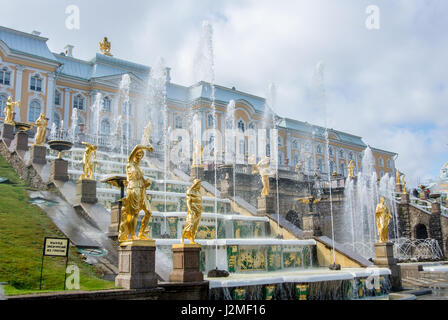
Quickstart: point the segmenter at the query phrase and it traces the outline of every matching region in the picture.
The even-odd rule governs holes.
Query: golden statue
[[[152,214],[150,207],[149,199],[146,193],[146,189],[150,187],[151,183],[149,179],[144,179],[144,174],[139,165],[145,154],[144,150],[151,152],[153,152],[153,146],[136,145],[130,154],[126,167],[127,180],[123,182],[126,187],[126,197],[121,199],[123,206],[118,238],[119,242],[123,242],[128,240],[129,235],[131,236],[131,240],[150,240],[148,224]],[[142,220],[138,238],[136,235],[136,227],[139,213],[142,209],[145,213],[145,214]]]
[[[400,179],[400,173],[398,169],[396,171],[396,185],[400,185],[401,184]]]
[[[46,136],[46,131],[48,123],[48,119],[45,117],[44,113],[41,113],[39,117],[35,122],[34,124],[36,125],[37,129],[34,146],[35,145],[39,146],[43,146],[45,142]]]
[[[102,54],[109,56],[113,56],[112,55],[110,52],[111,48],[111,44],[108,40],[107,37],[104,37],[103,41],[99,43],[100,50]]]
[[[407,194],[406,187],[406,182],[404,178],[405,178],[405,174],[402,174],[400,178],[401,180],[402,190],[403,194],[407,195],[405,194]]]
[[[86,148],[83,157],[83,172],[79,178],[78,180],[88,179],[93,181],[94,177],[94,164],[98,163],[97,162],[96,160],[97,156],[97,147],[96,145],[92,145],[85,142],[81,143],[86,146]],[[91,159],[92,153],[94,156],[94,163],[92,163]]]
[[[385,199],[386,198],[382,197],[380,199],[380,203],[377,205],[376,210],[376,218],[378,234],[379,238],[379,242],[388,242],[389,223],[392,218],[392,216],[389,211],[385,203]]]
[[[254,165],[252,165],[252,174],[259,173],[262,181],[263,188],[261,192],[261,197],[265,197],[269,195],[270,191],[269,176],[273,173],[269,168],[270,158],[266,156],[264,159],[260,160],[258,164]]]
[[[348,177],[352,179],[354,178],[354,166],[355,168],[353,160],[351,160],[349,161],[348,170]]]
[[[4,111],[3,111],[5,115],[4,123],[7,124],[14,125],[13,117],[14,115],[14,106],[16,106],[20,108],[20,101],[14,102],[13,103],[12,99],[10,95],[7,99],[7,100]]]
[[[195,166],[201,166],[202,161],[201,161],[204,149],[204,148],[200,142],[201,141],[195,140],[194,143],[193,148],[194,148],[192,156],[192,165]]]
[[[186,195],[187,213],[185,226],[183,230],[181,240],[183,245],[185,237],[190,240],[191,244],[198,244],[194,241],[197,231],[203,210],[202,203],[202,196],[200,192],[201,184],[201,179],[195,179],[191,187],[187,190]]]

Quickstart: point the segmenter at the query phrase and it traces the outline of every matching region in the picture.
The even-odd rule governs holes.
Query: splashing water
[[[125,118],[125,123],[121,125],[127,130],[123,130],[122,135],[122,146],[127,145],[124,147],[122,147],[122,153],[128,153],[130,148],[130,141],[131,131],[129,119],[130,111],[130,95],[129,97],[130,91],[131,79],[129,74],[123,74],[119,87],[119,92],[122,102],[122,115],[124,112]]]

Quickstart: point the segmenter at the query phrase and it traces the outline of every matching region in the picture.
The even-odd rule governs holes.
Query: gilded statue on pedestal
[[[87,179],[92,180],[94,179],[94,164],[98,163],[96,162],[97,157],[97,146],[84,142],[81,143],[86,146],[86,148],[83,157],[83,172],[79,178],[79,180]],[[93,163],[91,159],[92,155],[94,156],[94,161]]]
[[[389,211],[385,203],[385,199],[386,198],[382,197],[380,199],[380,203],[377,205],[376,210],[376,218],[378,234],[379,238],[379,242],[388,242],[389,225],[390,221],[392,218],[392,216]]]
[[[14,106],[16,106],[20,108],[20,101],[14,102],[13,103],[12,99],[10,95],[7,99],[7,100],[4,111],[3,111],[5,115],[4,123],[7,124],[14,125],[13,117],[14,115]]]
[[[269,167],[270,160],[269,157],[265,157],[265,158],[259,161],[259,163],[254,166],[252,166],[252,174],[259,173],[262,181],[263,188],[261,192],[261,197],[265,197],[269,195],[270,191],[269,176],[274,173],[273,172]]]
[[[352,179],[354,178],[354,166],[355,168],[353,160],[351,160],[349,161],[348,170],[348,177]]]
[[[200,142],[201,141],[195,140],[193,144],[193,146],[192,163],[193,166],[200,166],[202,162],[203,161],[201,161],[204,149],[204,148]]]
[[[151,212],[149,200],[146,190],[151,184],[150,180],[144,178],[144,174],[139,165],[145,154],[145,150],[153,153],[153,146],[136,145],[129,156],[126,168],[127,179],[124,183],[126,190],[126,197],[121,199],[123,206],[118,238],[119,242],[127,241],[130,234],[131,240],[150,240],[148,224],[151,217]],[[136,227],[139,213],[142,209],[145,213],[141,223],[141,225],[138,237],[136,235]]]
[[[48,124],[48,120],[42,112],[39,117],[35,122],[35,127],[36,125],[37,129],[34,146],[35,145],[40,146],[44,145],[46,137],[46,129]]]
[[[183,230],[181,239],[182,245],[185,238],[189,239],[192,244],[198,244],[194,241],[197,231],[203,210],[202,203],[202,196],[200,191],[201,185],[201,179],[195,179],[191,187],[187,190],[186,195],[187,213],[185,226]]]
[[[405,174],[402,174],[400,178],[401,180],[402,189],[403,191],[402,190],[403,194],[405,194],[406,196],[407,192],[406,187]]]
[[[111,48],[111,44],[108,40],[107,37],[104,37],[103,41],[99,43],[100,50],[102,54],[109,56],[113,56],[112,55],[110,52]]]

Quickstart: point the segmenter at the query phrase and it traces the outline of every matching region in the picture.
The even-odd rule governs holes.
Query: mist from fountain
[[[79,125],[79,117],[78,112],[80,111],[76,108],[73,108],[72,110],[71,123],[71,127],[69,131],[70,138],[69,138],[72,143],[74,143],[75,142],[76,134],[77,129]]]

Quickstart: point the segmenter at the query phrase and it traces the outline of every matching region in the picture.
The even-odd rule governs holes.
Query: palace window
[[[333,156],[333,148],[331,147],[329,147],[329,155],[332,156]]]
[[[345,151],[341,150],[339,152],[339,158],[342,158],[343,160],[344,156],[344,152]]]
[[[35,100],[33,100],[30,104],[30,105],[28,113],[28,121],[31,122],[35,122],[38,118],[41,112],[41,106],[39,102]]]
[[[344,163],[340,163],[340,172],[341,176],[343,176],[344,178],[345,174],[345,165]]]
[[[245,140],[243,139],[239,141],[239,155],[245,155]]]
[[[283,166],[284,164],[284,160],[283,153],[281,150],[278,154],[278,164],[279,166]]]
[[[103,111],[108,112],[112,111],[111,110],[111,99],[107,97],[105,97],[103,103]]]
[[[4,113],[3,111],[6,106],[7,97],[4,95],[0,95],[0,115],[1,117],[5,117]]]
[[[183,127],[183,123],[182,118],[181,116],[176,116],[175,121],[175,128],[181,128]]]
[[[125,115],[131,115],[132,113],[132,103],[128,102],[123,102],[122,105],[122,114]]]
[[[349,160],[353,160],[353,152],[350,152],[349,155]]]
[[[30,86],[30,90],[41,92],[42,90],[42,79],[37,75],[31,77]]]
[[[392,168],[391,161],[389,158],[387,161],[387,166],[388,168]]]
[[[278,146],[282,146],[283,144],[283,140],[281,136],[279,134],[278,139]]]
[[[384,167],[384,162],[383,158],[379,158],[378,162],[379,162],[380,167]]]
[[[321,173],[323,169],[322,163],[322,159],[320,157],[318,160],[318,168]]]
[[[107,119],[103,119],[105,120],[102,120],[101,125],[101,134],[105,135],[109,135],[110,133],[110,124],[108,120]]]
[[[55,95],[54,104],[60,106],[61,102],[61,94],[60,92],[56,90],[55,93]]]
[[[238,126],[237,126],[239,131],[244,132],[245,132],[245,124],[243,120],[239,120],[238,122]]]
[[[298,149],[298,144],[297,140],[293,140],[292,144],[292,148],[294,149]]]
[[[214,124],[213,118],[213,114],[208,114],[207,119],[207,126],[210,128],[212,128]]]
[[[317,148],[316,149],[318,154],[321,154],[322,153],[322,149],[321,145],[317,145]]]
[[[334,161],[330,161],[330,173],[333,173],[334,171]]]
[[[58,112],[54,112],[53,117],[53,123],[57,124],[56,125],[57,130],[58,129],[60,125],[61,118]]]
[[[83,110],[84,106],[84,98],[79,94],[75,96],[73,102],[73,108],[80,109],[78,110]]]
[[[6,85],[10,85],[10,78],[11,74],[6,67],[1,70],[0,71],[0,84]]]

